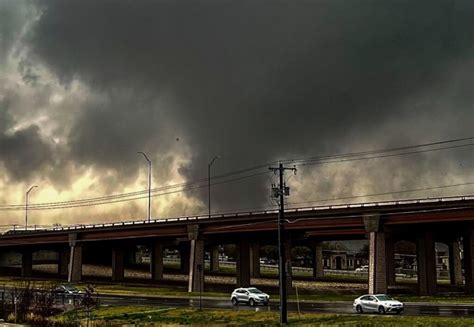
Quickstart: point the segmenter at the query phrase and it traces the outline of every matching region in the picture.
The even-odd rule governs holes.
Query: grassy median
[[[128,306],[120,307],[102,307],[93,311],[92,316],[95,326],[141,325],[155,324],[160,325],[172,325],[183,324],[187,325],[258,326],[265,326],[278,325],[279,317],[277,312],[269,312],[264,309],[260,311],[240,310],[208,309],[203,310],[183,308],[165,308]],[[326,326],[411,326],[474,326],[474,318],[462,318],[394,316],[339,314],[303,314],[289,313],[289,325]],[[59,321],[71,321],[71,317],[83,317],[81,312],[70,312],[55,319]],[[85,324],[85,318],[79,318]]]

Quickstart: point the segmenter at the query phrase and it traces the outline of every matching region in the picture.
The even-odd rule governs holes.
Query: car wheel
[[[231,301],[232,305],[237,306],[238,305],[238,301],[235,297],[231,299]]]
[[[385,314],[386,312],[384,307],[383,306],[379,306],[378,311],[379,314]]]
[[[357,313],[363,313],[363,309],[362,309],[361,305],[357,305],[356,308]]]
[[[255,301],[252,299],[249,300],[249,305],[252,306],[256,305],[255,304]]]

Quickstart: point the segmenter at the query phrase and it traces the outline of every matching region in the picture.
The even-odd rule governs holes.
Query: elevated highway
[[[333,240],[369,239],[369,291],[373,293],[386,292],[389,285],[395,284],[394,244],[401,240],[416,242],[419,290],[421,294],[433,294],[437,292],[435,242],[445,242],[450,250],[450,262],[451,284],[464,285],[467,293],[474,293],[474,196],[436,198],[297,208],[285,210],[285,247],[289,253],[293,245],[306,245],[313,249],[313,277],[322,277],[323,271],[321,241]],[[125,254],[138,245],[150,247],[152,279],[159,280],[163,278],[163,249],[171,246],[181,252],[181,269],[189,275],[189,291],[204,289],[204,253],[207,248],[211,254],[212,271],[218,263],[216,246],[226,244],[237,244],[237,286],[249,286],[251,277],[259,276],[259,247],[264,244],[276,244],[278,212],[274,211],[242,212],[229,214],[161,219],[152,221],[131,221],[101,224],[66,226],[34,231],[11,231],[0,236],[0,252],[20,252],[22,256],[22,275],[27,276],[32,274],[32,253],[44,249],[58,251],[58,273],[71,281],[82,280],[83,249],[92,256],[108,251],[111,258],[113,279],[119,281],[124,277]],[[461,251],[463,255],[464,275],[461,264]],[[287,265],[292,265],[289,258]]]

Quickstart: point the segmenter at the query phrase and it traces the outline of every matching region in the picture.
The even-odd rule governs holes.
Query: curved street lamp
[[[152,221],[151,220],[151,181],[152,167],[152,163],[150,159],[148,157],[145,152],[140,151],[136,153],[142,154],[148,163],[148,222]]]
[[[222,157],[218,155],[217,156],[213,156],[215,157],[209,162],[208,167],[208,216],[210,219],[211,215],[211,167],[213,163],[214,163],[216,159],[221,159]]]
[[[33,185],[26,191],[25,200],[25,231],[27,231],[28,225],[28,210],[29,194],[33,189],[39,187],[35,185]]]

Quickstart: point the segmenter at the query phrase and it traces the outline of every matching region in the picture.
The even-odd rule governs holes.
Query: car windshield
[[[263,292],[256,288],[250,288],[247,290],[251,293],[256,294],[263,294]]]
[[[387,295],[379,295],[375,297],[377,298],[377,299],[381,301],[389,301],[394,299]]]
[[[65,290],[70,291],[76,291],[77,289],[75,287],[67,286],[63,286]]]

